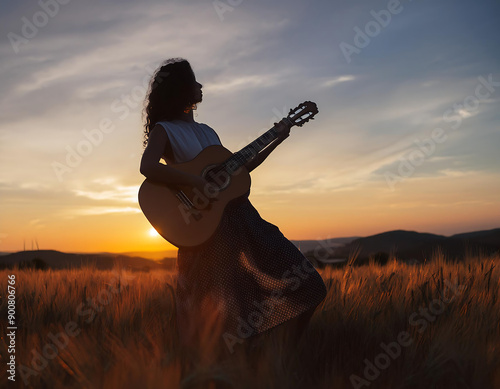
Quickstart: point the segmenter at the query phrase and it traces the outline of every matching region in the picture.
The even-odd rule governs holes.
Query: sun
[[[154,237],[158,237],[159,235],[155,228],[153,227],[151,227],[148,233],[149,233],[149,236]]]

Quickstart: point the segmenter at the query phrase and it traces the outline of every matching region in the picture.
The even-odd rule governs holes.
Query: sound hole
[[[223,190],[229,185],[230,181],[230,175],[225,171],[219,169],[220,165],[211,165],[206,167],[202,173],[202,176],[210,183],[214,185],[219,190]]]

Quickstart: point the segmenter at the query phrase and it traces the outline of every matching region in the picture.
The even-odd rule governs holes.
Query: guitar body
[[[278,137],[278,129],[274,127],[265,133],[235,154],[220,145],[214,145],[206,147],[193,159],[187,162],[169,165],[183,172],[204,177],[208,183],[203,194],[199,189],[178,185],[173,186],[159,183],[146,179],[142,184],[139,190],[139,203],[142,210],[147,219],[162,237],[177,247],[191,247],[200,245],[210,239],[220,223],[226,205],[231,201],[249,194],[251,179],[245,164],[253,159],[257,154]],[[313,119],[318,112],[316,104],[307,100],[291,111],[283,121],[288,127],[300,126]]]
[[[251,182],[250,176],[247,169],[243,166],[231,174],[221,176],[215,190],[202,193],[185,186],[169,186],[146,179],[142,184],[139,190],[139,203],[142,210],[147,219],[162,237],[177,247],[191,247],[200,245],[209,239],[213,235],[219,224],[226,205],[232,200],[249,193]],[[186,173],[207,177],[211,170],[230,158],[234,153],[219,145],[214,145],[204,148],[192,161],[168,165]],[[189,201],[196,207],[189,207],[185,201]]]

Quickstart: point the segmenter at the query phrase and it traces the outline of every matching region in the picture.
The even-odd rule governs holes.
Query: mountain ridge
[[[446,257],[461,258],[469,254],[488,253],[494,253],[500,251],[500,228],[462,233],[449,236],[403,230],[397,230],[389,231],[357,239],[344,246],[336,249],[334,255],[338,257],[346,257],[357,249],[359,249],[359,258],[363,259],[380,253],[393,254],[402,259],[410,259],[425,260],[429,258],[439,249]]]
[[[27,250],[4,255],[0,257],[0,265],[3,267],[9,267],[23,263],[28,264],[33,263],[33,260],[40,260],[52,269],[59,269],[78,268],[84,266],[94,266],[98,269],[102,270],[111,269],[117,264],[132,270],[147,270],[159,268],[172,268],[175,264],[175,258],[164,258],[160,261],[153,260],[140,257],[108,253],[67,253],[55,250]]]
[[[470,253],[479,252],[492,253],[500,251],[500,228],[455,234],[450,236],[401,229],[383,232],[365,237],[353,237],[335,238],[320,240],[291,240],[306,256],[310,257],[315,255],[324,258],[347,258],[353,252],[359,248],[359,259],[367,258],[379,253],[394,254],[399,258],[424,260],[432,256],[433,252],[439,249],[447,256],[458,258]],[[31,250],[11,253],[1,253],[0,260],[0,266],[11,266],[23,262],[29,262],[36,258],[43,260],[48,266],[54,269],[77,267],[89,264],[101,269],[109,269],[117,264],[134,270],[164,268],[175,268],[176,250],[167,250],[155,252],[101,253],[67,253],[55,250]],[[145,258],[139,255],[141,253],[153,255],[158,259]],[[166,253],[175,255],[167,257]]]

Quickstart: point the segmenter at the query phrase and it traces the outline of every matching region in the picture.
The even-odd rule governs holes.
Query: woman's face
[[[200,102],[202,101],[203,94],[201,88],[202,90],[202,84],[198,83],[200,82],[195,81],[194,88],[194,92],[196,100]]]

